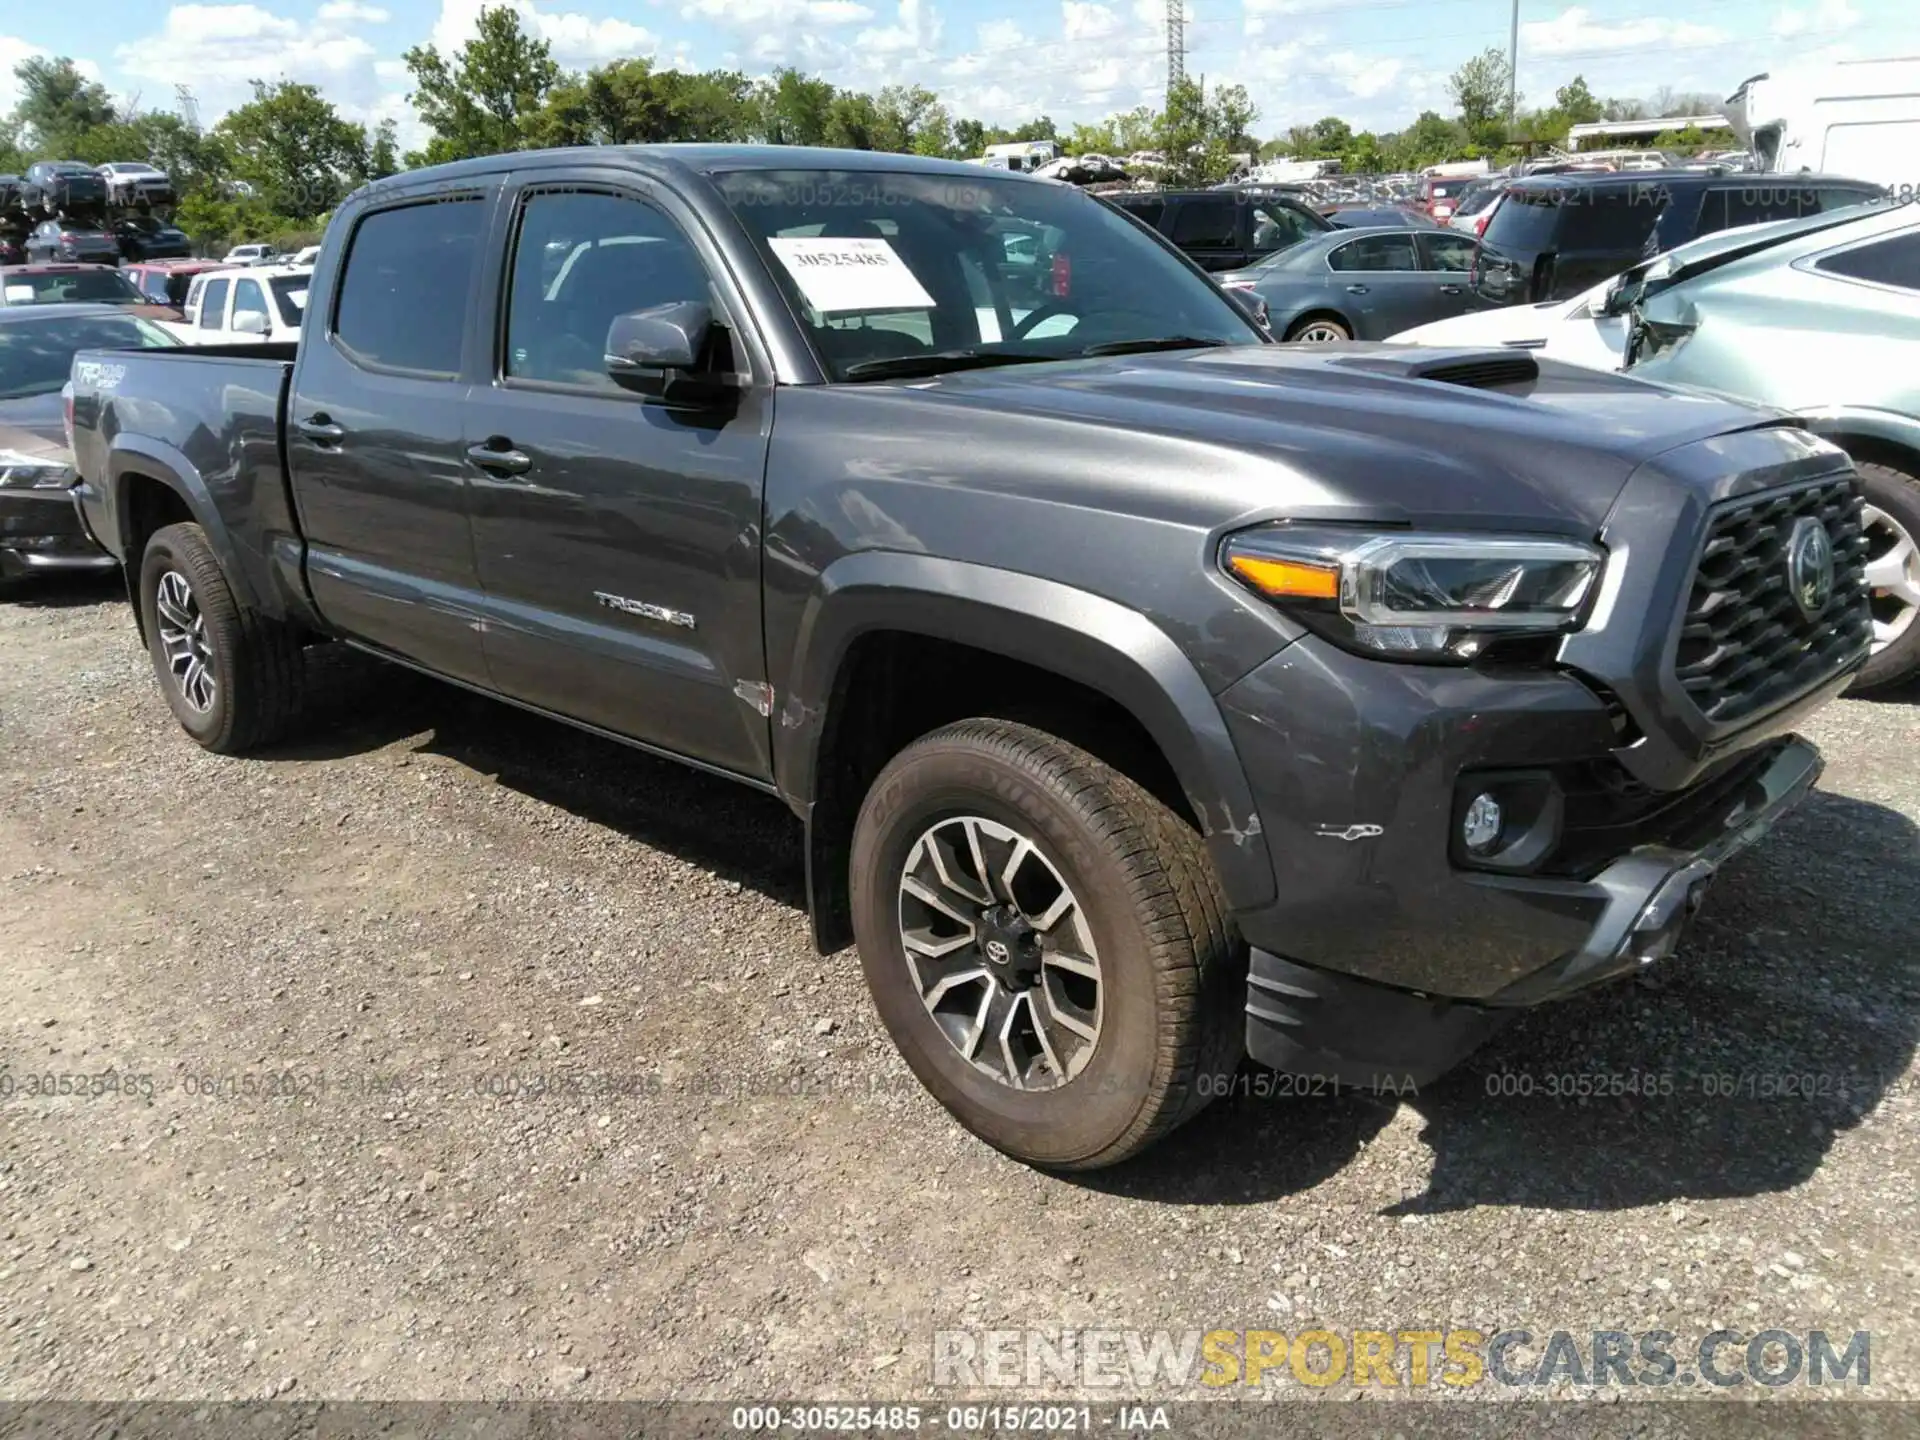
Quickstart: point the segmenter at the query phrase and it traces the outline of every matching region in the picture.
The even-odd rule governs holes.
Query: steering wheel
[[[1062,314],[1072,313],[1069,306],[1064,300],[1057,299],[1048,302],[1029,313],[1013,325],[1009,338],[1017,340],[1026,338],[1029,333],[1047,320]]]

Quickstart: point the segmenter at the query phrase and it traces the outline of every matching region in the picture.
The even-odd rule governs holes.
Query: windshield
[[[80,349],[156,348],[173,344],[171,337],[158,327],[137,317],[110,315],[62,316],[0,323],[0,401],[58,392],[68,379],[73,355]]]
[[[765,170],[732,172],[715,178],[736,217],[759,248],[830,375],[841,381],[923,363],[931,374],[947,356],[1015,360],[1050,360],[1186,337],[1196,345],[1261,343],[1265,337],[1220,293],[1116,210],[1076,190],[1052,184],[980,175]]]
[[[310,280],[309,275],[276,277],[269,282],[283,325],[299,328],[304,312]]]
[[[116,270],[100,267],[72,271],[14,272],[4,277],[5,300],[10,305],[78,302],[143,303],[146,299],[127,278]]]

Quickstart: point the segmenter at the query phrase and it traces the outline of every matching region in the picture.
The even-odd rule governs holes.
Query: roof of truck
[[[637,168],[677,168],[696,173],[751,169],[820,170],[947,175],[979,182],[982,171],[978,164],[887,152],[773,145],[684,143],[654,145],[571,147],[499,154],[408,171],[372,182],[367,191],[414,186],[424,181],[454,180],[511,170],[538,169],[552,166],[629,164]]]

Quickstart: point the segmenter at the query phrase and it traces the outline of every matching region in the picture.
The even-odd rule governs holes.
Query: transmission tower
[[[1185,0],[1166,0],[1165,18],[1167,37],[1167,88],[1169,99],[1180,81],[1184,79],[1185,29]]]
[[[190,87],[184,83],[175,85],[177,113],[189,129],[196,132],[200,129],[200,123],[197,102]]]

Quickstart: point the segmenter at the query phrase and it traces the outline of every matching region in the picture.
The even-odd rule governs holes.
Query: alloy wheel
[[[909,852],[899,884],[898,925],[911,976],[924,1007],[955,1050],[974,1068],[1015,1090],[1042,1091],[1065,1085],[1083,1071],[1099,1043],[1104,993],[1101,965],[1087,917],[1059,870],[1032,840],[1000,822],[963,814],[939,820],[921,833]]]
[[[206,636],[205,620],[186,577],[170,569],[161,575],[156,588],[156,607],[159,638],[177,691],[191,708],[202,715],[212,708],[216,694],[212,651]]]
[[[1872,618],[1872,652],[1876,654],[1908,633],[1920,611],[1920,549],[1914,536],[1884,510],[1870,504],[1864,507],[1863,518],[1869,547],[1865,575],[1870,590]]]
[[[1320,322],[1316,322],[1306,326],[1295,335],[1294,340],[1299,343],[1335,343],[1347,340],[1348,336],[1336,327]]]

